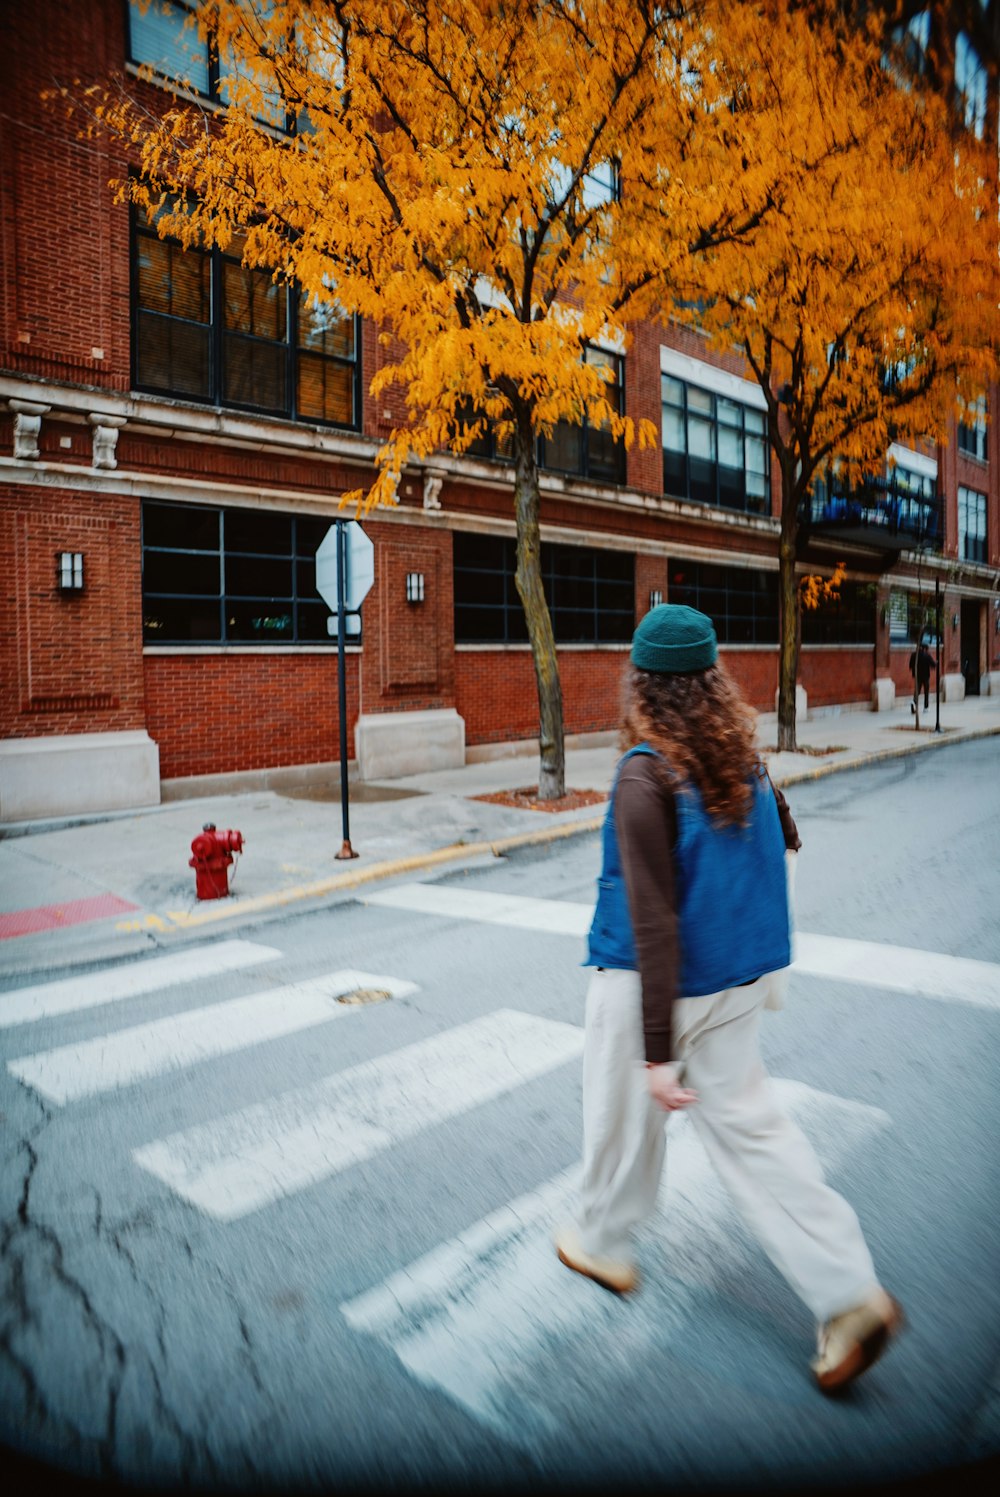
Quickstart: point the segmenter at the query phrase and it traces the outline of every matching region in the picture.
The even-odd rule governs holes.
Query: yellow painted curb
[[[169,911],[165,916],[149,915],[137,920],[118,922],[116,929],[127,932],[145,928],[189,930],[274,910],[302,901],[312,900],[356,888],[372,882],[484,855],[498,856],[519,848],[545,844],[601,829],[605,815],[594,817],[554,825],[489,841],[461,843],[404,858],[389,860],[328,878],[245,899],[219,901],[193,911]],[[951,734],[866,755],[776,777],[774,782],[783,788],[824,778],[829,775],[970,740],[1000,735],[1000,725],[984,729],[956,730],[958,737]]]
[[[453,845],[430,852],[375,864],[367,868],[236,902],[220,901],[209,908],[192,912],[172,911],[166,917],[174,927],[188,929],[278,908],[297,901],[320,898],[330,894],[359,887],[370,882],[463,859],[490,854],[499,857],[509,850],[558,840],[577,834],[600,830],[604,815],[514,835],[491,841]]]

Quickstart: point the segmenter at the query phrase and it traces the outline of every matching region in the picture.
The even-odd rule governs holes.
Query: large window
[[[669,602],[696,608],[712,618],[720,644],[777,644],[779,637],[778,572],[675,559],[669,562]],[[801,639],[803,644],[874,644],[876,605],[872,590],[865,584],[845,582],[840,585],[840,600],[823,602],[816,610],[801,610]]]
[[[930,518],[936,514],[937,506],[936,479],[929,474],[921,472],[898,462],[894,467],[890,467],[888,477],[898,508],[898,527],[916,534],[925,533],[930,541],[936,539],[939,546],[941,537],[936,537],[936,526],[931,525]]]
[[[540,466],[550,470],[607,483],[623,483],[625,479],[625,450],[622,442],[613,438],[606,425],[599,425],[584,417],[582,423],[558,422],[550,437],[538,439],[537,459]],[[622,356],[589,346],[585,352],[585,361],[609,371],[605,391],[609,404],[619,413],[624,412]],[[512,455],[509,444],[500,444],[488,427],[467,450],[474,455],[509,461]]]
[[[360,375],[356,318],[340,314],[328,304],[316,305],[292,288],[276,283],[267,271],[242,267],[242,239],[232,242],[226,252],[182,247],[177,241],[159,238],[154,227],[137,214],[133,226],[133,385],[138,389],[342,427],[357,427],[360,407]]]
[[[128,51],[132,63],[150,68],[161,77],[181,84],[216,104],[224,105],[231,102],[233,81],[238,75],[235,58],[222,52],[207,39],[200,38],[192,19],[197,6],[191,0],[153,0],[148,4],[128,0]],[[277,87],[267,87],[264,93],[259,121],[277,129],[293,131],[296,127],[296,118],[286,111]]]
[[[986,396],[981,396],[967,407],[965,413],[968,419],[958,423],[958,447],[961,452],[983,461],[987,460],[986,441],[987,422],[986,417]]]
[[[614,439],[606,425],[598,425],[585,416],[581,424],[558,422],[551,436],[539,441],[539,463],[546,468],[603,482],[621,483],[625,476],[625,451],[622,443]],[[585,362],[600,367],[606,372],[605,395],[609,403],[620,415],[623,411],[622,360],[619,355],[589,346],[585,351]]]
[[[150,67],[162,77],[183,82],[205,97],[218,98],[218,64],[206,42],[201,40],[191,21],[194,7],[185,0],[155,0],[144,6],[137,0],[131,0],[128,7],[129,55],[134,63]]]
[[[803,644],[860,645],[874,645],[876,634],[876,606],[875,591],[871,584],[844,581],[839,585],[839,598],[821,601],[816,609],[801,609],[801,640]]]
[[[664,494],[715,506],[758,513],[770,513],[769,458],[764,412],[666,374],[661,376],[663,469]]]
[[[545,592],[557,643],[627,643],[634,629],[634,556],[630,553],[542,543],[541,564]],[[516,544],[506,538],[458,532],[454,534],[454,590],[455,638],[457,643],[522,643],[528,640],[523,608],[515,586]]]
[[[712,618],[720,644],[776,644],[778,640],[778,573],[683,559],[673,559],[668,562],[669,603],[689,605]]]
[[[331,521],[256,509],[224,509],[147,501],[142,505],[143,603],[143,640],[148,644],[209,643],[302,644],[328,642],[327,621],[330,611],[315,590],[315,555]]]
[[[958,490],[958,514],[959,554],[962,559],[985,563],[987,559],[987,527],[986,514],[987,498],[986,494],[961,486]]]
[[[819,531],[869,531],[874,544],[896,545],[897,539],[911,537],[918,547],[940,550],[943,532],[941,496],[936,492],[936,478],[898,462],[888,466],[886,473],[873,475],[853,485],[844,479],[835,462],[832,470],[814,477],[809,503],[810,523]]]
[[[975,49],[964,31],[959,31],[955,40],[954,84],[958,108],[966,126],[979,140],[983,139],[988,115],[988,79],[987,72]]]

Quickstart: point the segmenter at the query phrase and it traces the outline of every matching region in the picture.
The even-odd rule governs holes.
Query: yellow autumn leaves
[[[246,230],[244,261],[295,279],[307,293],[374,319],[388,335],[372,389],[398,382],[404,390],[410,419],[387,443],[369,503],[392,497],[397,472],[408,457],[466,440],[469,404],[499,424],[500,435],[526,416],[536,432],[587,415],[626,440],[657,438],[652,428],[638,432],[607,398],[601,369],[580,359],[585,342],[604,339],[623,345],[635,318],[669,310],[671,267],[692,251],[744,230],[766,207],[766,194],[742,177],[737,200],[727,201],[719,168],[726,151],[725,81],[712,70],[698,14],[631,0],[354,0],[333,6],[294,0],[215,0],[196,9],[197,26],[230,68],[227,109],[210,113],[181,98],[162,109],[110,88],[99,105],[100,121],[133,149],[135,173],[122,181],[121,193],[143,207],[169,205],[158,221],[161,231],[224,245],[234,230]],[[272,128],[277,98],[297,127],[292,134]]]
[[[440,446],[467,444],[469,408],[495,421],[502,439],[526,415],[536,432],[587,415],[627,441],[657,439],[652,429],[637,430],[606,398],[601,370],[580,359],[584,342],[607,339],[622,347],[640,317],[693,318],[718,345],[743,350],[774,404],[778,389],[802,434],[794,455],[810,469],[834,454],[852,471],[866,467],[894,435],[938,430],[956,389],[974,396],[996,366],[996,209],[974,141],[953,146],[941,101],[903,86],[883,62],[877,35],[847,25],[833,4],[818,25],[815,7],[716,0],[664,8],[647,0],[295,0],[213,0],[196,8],[196,24],[226,67],[226,110],[206,113],[180,98],[159,111],[138,105],[127,91],[108,90],[98,107],[102,124],[129,143],[138,171],[122,181],[122,193],[143,206],[169,204],[161,230],[224,244],[235,229],[247,230],[245,261],[297,281],[308,293],[374,319],[389,334],[371,388],[403,387],[409,417],[381,452],[382,472],[365,504],[392,499],[401,465]],[[887,364],[905,372],[909,399],[885,404],[882,375]]]

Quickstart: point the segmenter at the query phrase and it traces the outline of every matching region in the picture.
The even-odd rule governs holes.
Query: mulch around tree
[[[607,802],[607,792],[591,790],[578,790],[570,789],[560,798],[541,801],[538,797],[538,784],[530,786],[469,797],[473,800],[508,806],[514,808],[554,813]]]
[[[935,728],[933,720],[933,709],[930,711],[931,718],[929,722],[922,713],[919,731],[913,722],[902,725],[892,725],[892,729],[899,732],[912,733],[916,731],[933,734],[937,732],[942,735],[955,732],[957,728],[951,727],[942,727],[939,731]]]

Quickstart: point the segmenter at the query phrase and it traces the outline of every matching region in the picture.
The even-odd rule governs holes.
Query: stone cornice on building
[[[44,419],[91,424],[95,432],[123,429],[150,439],[201,441],[281,459],[283,455],[372,466],[381,443],[365,435],[134,393],[125,394],[0,375],[0,401],[45,407]],[[11,482],[56,486],[67,482],[76,487],[107,492],[196,500],[210,495],[225,503],[311,505],[331,498],[308,490],[203,478],[192,479],[116,467],[113,476],[96,468],[109,469],[109,463],[58,462],[32,458],[26,452],[13,458],[0,453],[0,472]],[[561,497],[585,507],[629,509],[754,535],[759,539],[777,537],[779,520],[683,501],[623,486],[604,486],[542,470],[538,476],[542,497]],[[501,465],[446,452],[405,467],[400,487],[405,499],[423,492],[425,507],[416,512],[425,523],[445,513],[442,489],[451,481],[504,491],[512,486],[512,471]]]
[[[311,456],[324,460],[332,457],[372,463],[382,443],[358,433],[272,418],[254,413],[181,402],[163,397],[18,378],[0,373],[0,399],[4,401],[33,402],[47,405],[50,420],[95,422],[102,417],[120,420],[149,438],[215,440],[237,449]]]

